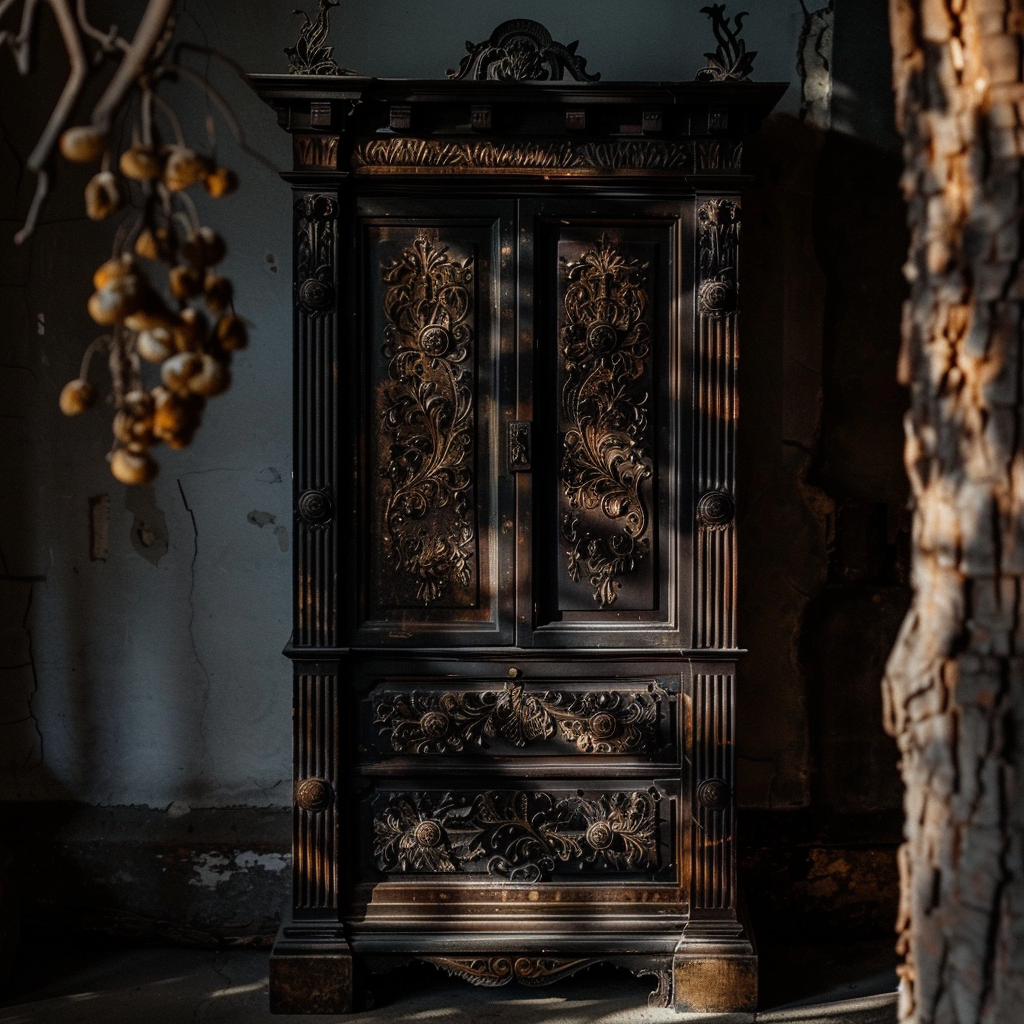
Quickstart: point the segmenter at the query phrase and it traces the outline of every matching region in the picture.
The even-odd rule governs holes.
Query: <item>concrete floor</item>
[[[355,1020],[363,1024],[657,1024],[687,1020],[670,1010],[649,1009],[645,1002],[653,983],[600,965],[550,987],[481,989],[450,978],[426,965],[415,965],[402,975],[391,975],[376,994],[378,1007],[351,1017],[272,1016],[268,1011],[267,952],[263,950],[218,951],[154,948],[33,947],[25,951],[0,1001],[0,1024],[253,1024],[260,1021],[293,1024]],[[765,1024],[890,1024],[896,1020],[894,960],[890,942],[834,947],[784,947],[761,951],[762,1010],[756,1018]],[[750,1016],[697,1018],[705,1022],[750,1021]]]

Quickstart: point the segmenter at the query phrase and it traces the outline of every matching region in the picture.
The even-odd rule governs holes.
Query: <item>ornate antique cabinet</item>
[[[271,1004],[282,1013],[351,1010],[354,979],[423,959],[479,985],[544,984],[601,961],[657,978],[653,1003],[700,1011],[754,1009],[757,965],[749,931],[737,913],[733,806],[736,540],[733,524],[741,146],[784,89],[745,82],[603,83],[534,23],[510,22],[469,52],[452,81],[376,80],[347,74],[258,76],[254,81],[294,140],[295,306],[295,626],[288,652],[294,664],[294,902],[271,959]]]

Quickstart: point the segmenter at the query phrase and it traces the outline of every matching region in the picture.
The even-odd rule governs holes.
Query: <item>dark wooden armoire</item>
[[[293,139],[294,278],[295,622],[287,653],[294,663],[294,900],[271,957],[271,1005],[279,1012],[347,1012],[361,979],[422,959],[479,985],[543,985],[603,961],[658,979],[651,1003],[696,1011],[752,1011],[756,1001],[756,951],[737,906],[733,791],[737,641],[734,507],[741,146],[785,88],[747,82],[595,82],[578,55],[531,22],[509,22],[469,53],[450,80],[380,80],[351,75],[255,75],[254,82]]]

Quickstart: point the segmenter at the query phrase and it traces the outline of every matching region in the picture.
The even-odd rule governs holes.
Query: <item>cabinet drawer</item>
[[[607,882],[615,877],[653,881],[675,881],[678,786],[675,782],[604,780],[587,781],[585,789],[525,780],[498,788],[419,788],[418,784],[381,786],[364,799],[364,813],[372,819],[372,848],[364,860],[386,877],[463,874],[484,881],[502,879],[512,882],[533,883],[581,876]]]
[[[361,746],[379,755],[468,757],[532,755],[619,756],[666,762],[676,761],[678,676],[608,680],[532,680],[528,682],[463,679],[441,683],[437,679],[380,680],[361,704]]]

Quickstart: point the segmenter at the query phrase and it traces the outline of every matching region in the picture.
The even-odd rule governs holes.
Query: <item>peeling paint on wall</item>
[[[277,873],[290,869],[291,863],[290,856],[274,853],[258,853],[254,851],[241,851],[229,856],[219,853],[202,853],[197,855],[192,865],[193,877],[189,880],[190,885],[213,889],[219,885],[230,880],[233,875],[240,871],[246,872],[256,869]]]
[[[125,488],[125,508],[134,514],[134,519],[130,533],[130,540],[135,551],[155,566],[168,551],[169,541],[165,515],[156,505],[155,492],[152,485]]]
[[[264,526],[276,524],[277,520],[275,515],[262,510],[252,510],[246,517],[248,522],[262,529]],[[282,552],[288,552],[288,530],[283,524],[277,524],[273,531]]]

